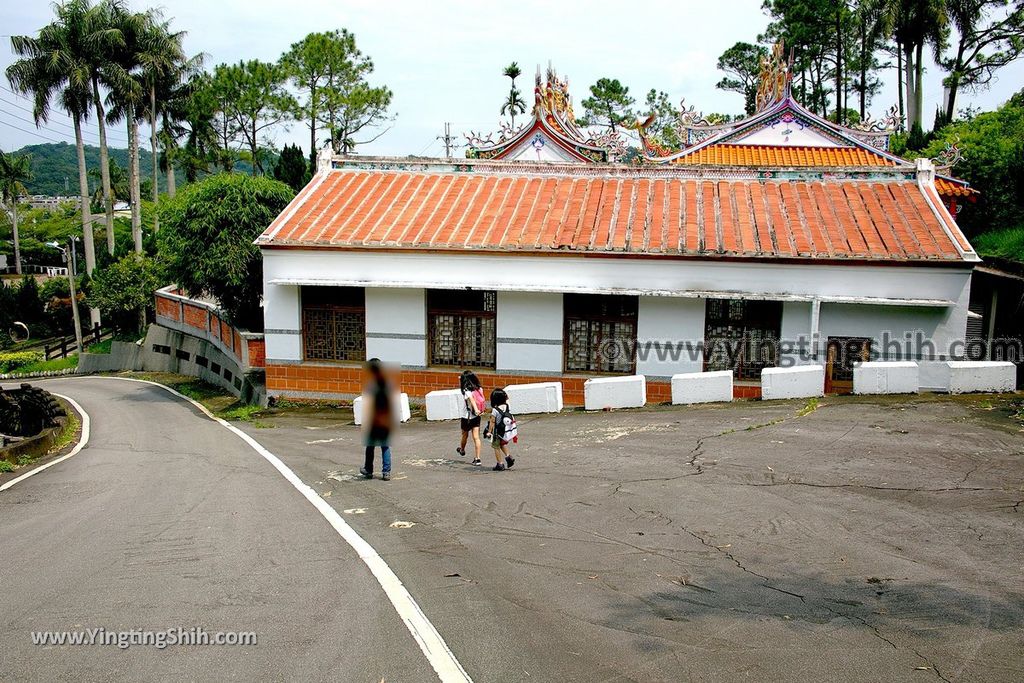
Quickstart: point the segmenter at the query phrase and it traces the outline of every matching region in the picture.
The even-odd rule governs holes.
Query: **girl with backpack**
[[[492,409],[488,424],[484,434],[490,436],[496,460],[493,471],[503,471],[507,468],[510,469],[515,463],[515,459],[510,455],[509,444],[517,442],[518,438],[516,421],[509,408],[507,393],[501,389],[495,389],[491,394],[490,401]]]
[[[472,372],[466,369],[460,377],[460,388],[464,399],[463,412],[460,422],[461,430],[461,437],[460,446],[456,449],[459,455],[466,456],[465,448],[470,436],[472,436],[475,449],[475,457],[471,464],[477,466],[481,465],[480,457],[482,448],[480,434],[481,417],[484,410],[484,395],[478,377]]]

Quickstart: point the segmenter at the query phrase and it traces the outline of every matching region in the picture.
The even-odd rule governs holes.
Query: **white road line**
[[[336,531],[356,552],[377,580],[441,681],[445,683],[472,683],[470,676],[463,668],[442,637],[394,572],[372,546],[344,521],[337,511],[320,496],[275,455],[246,433],[210,412],[205,406],[167,386],[143,379],[107,376],[93,378],[137,382],[157,386],[190,403],[206,415],[237,435],[265,459],[315,507]]]
[[[69,397],[59,394],[54,394],[72,405],[82,417],[82,434],[80,440],[71,451],[67,454],[51,461],[24,474],[7,482],[0,486],[0,492],[8,489],[20,482],[74,456],[87,444],[90,434],[90,417],[78,403]]]

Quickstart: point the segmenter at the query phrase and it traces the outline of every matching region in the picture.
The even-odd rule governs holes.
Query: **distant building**
[[[472,134],[466,161],[323,157],[316,175],[257,241],[263,253],[267,388],[270,395],[316,398],[353,396],[360,390],[362,360],[374,356],[403,365],[402,388],[413,396],[456,385],[459,370],[473,368],[487,386],[554,379],[562,381],[567,404],[581,404],[584,379],[603,374],[645,374],[650,401],[669,400],[671,374],[732,369],[738,396],[758,396],[761,368],[787,363],[826,363],[829,391],[848,390],[854,362],[868,356],[919,360],[922,387],[942,388],[940,361],[959,354],[966,330],[972,269],[979,259],[955,222],[956,208],[974,192],[927,160],[907,161],[888,152],[889,124],[868,124],[857,130],[836,126],[801,107],[790,95],[788,66],[778,57],[765,65],[757,114],[724,126],[712,126],[691,111],[683,114],[680,130],[687,146],[679,151],[660,148],[637,123],[645,148],[640,164],[614,164],[623,147],[613,136],[590,137],[575,124],[567,85],[550,70],[543,84],[538,74],[533,114],[521,128],[486,137]],[[887,344],[921,336],[928,343]]]
[[[58,196],[32,195],[21,199],[33,209],[40,209],[55,210],[59,208],[63,205],[71,205],[77,210],[81,204],[81,198],[77,196]]]

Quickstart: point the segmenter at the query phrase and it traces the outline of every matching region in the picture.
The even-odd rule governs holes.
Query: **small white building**
[[[645,374],[648,402],[670,400],[672,374],[732,369],[737,396],[759,396],[760,370],[774,365],[827,364],[826,391],[849,390],[854,362],[865,358],[919,361],[921,388],[942,388],[942,362],[963,352],[972,269],[979,259],[955,223],[953,197],[970,195],[962,182],[938,176],[930,160],[908,162],[884,151],[874,140],[818,119],[791,100],[787,88],[751,119],[701,133],[703,139],[676,153],[648,149],[649,163],[628,165],[583,160],[597,143],[566,123],[573,115],[563,82],[537,85],[535,114],[523,127],[471,152],[476,158],[459,161],[325,157],[315,177],[256,242],[263,252],[267,388],[270,395],[305,398],[354,396],[360,390],[362,361],[373,356],[402,365],[402,389],[413,397],[456,385],[459,371],[472,367],[488,386],[561,380],[566,405],[582,405],[585,379],[608,374]]]

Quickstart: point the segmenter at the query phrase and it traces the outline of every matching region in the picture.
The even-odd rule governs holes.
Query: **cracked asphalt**
[[[1019,681],[1024,679],[1024,530],[1024,440],[1003,399],[923,396],[910,398],[828,398],[809,413],[804,402],[741,402],[729,405],[521,417],[516,469],[500,474],[456,456],[457,424],[413,421],[396,438],[394,481],[359,480],[360,434],[345,410],[292,411],[240,426],[277,454],[344,515],[391,565],[475,681],[880,681]]]

